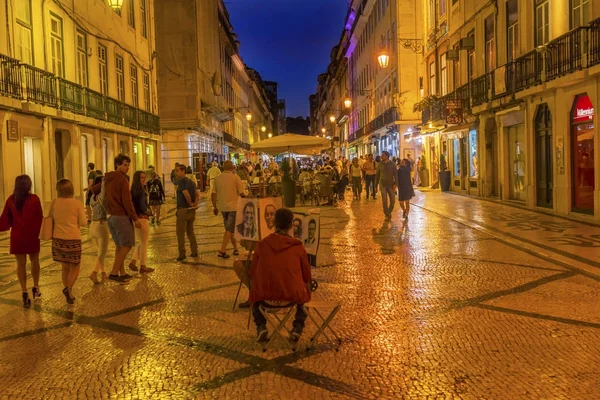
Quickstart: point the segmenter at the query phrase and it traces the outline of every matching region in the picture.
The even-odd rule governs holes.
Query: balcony
[[[55,75],[46,71],[27,64],[22,64],[25,72],[25,86],[26,100],[29,101],[51,106],[57,107],[57,102],[56,79]]]
[[[422,123],[425,124],[431,121],[436,121],[444,119],[443,113],[444,103],[443,99],[435,97],[428,96],[421,102],[421,106],[415,108],[416,110],[420,110],[422,113]]]
[[[582,57],[586,49],[588,40],[587,38],[590,27],[585,26],[574,29],[548,43],[546,47],[545,59],[546,63],[546,82],[582,69]]]
[[[477,106],[487,102],[488,100],[489,75],[486,74],[472,80],[471,84],[472,94],[472,105]]]
[[[600,64],[600,18],[590,22],[589,37],[588,64],[588,66],[594,66]]]
[[[0,95],[11,97],[18,99],[23,99],[21,69],[20,70],[19,60],[14,59],[0,54]]]
[[[83,91],[83,87],[77,84],[68,81],[58,77],[59,86],[60,100],[60,104],[59,108],[65,110],[80,114],[84,114]]]
[[[37,103],[94,118],[107,121],[156,134],[160,133],[159,117],[153,114],[141,110],[64,79],[57,77],[53,74],[30,65],[21,63],[17,60],[0,54],[0,96],[6,96]]]

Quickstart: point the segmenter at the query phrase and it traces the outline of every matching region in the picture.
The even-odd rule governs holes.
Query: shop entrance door
[[[548,106],[544,104],[539,106],[536,115],[536,180],[536,197],[537,206],[549,208],[553,208],[553,157],[552,148],[553,138],[551,120],[551,114]]]
[[[468,164],[469,152],[468,137],[463,137],[460,139],[461,157],[461,182],[462,182],[461,186],[463,190],[468,190],[468,170],[469,172]]]
[[[71,178],[73,175],[71,147],[71,143],[70,132],[68,131],[57,130],[55,133],[55,149],[56,171],[56,175],[57,181],[63,178]]]
[[[42,171],[42,145],[41,140],[28,137],[24,137],[24,157],[25,173],[32,179],[32,192],[38,196],[43,204]]]
[[[580,95],[575,101],[572,113],[571,150],[572,192],[572,211],[589,214],[594,214],[594,190],[595,186],[594,153],[594,109],[590,99],[587,95]]]
[[[486,121],[485,132],[486,169],[485,178],[486,176],[485,185],[485,196],[490,197],[499,197],[498,176],[498,139],[496,122],[494,118],[491,118]]]

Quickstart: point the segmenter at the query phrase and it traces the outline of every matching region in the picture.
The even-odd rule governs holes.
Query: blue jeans
[[[376,193],[376,188],[375,181],[376,175],[366,175],[365,177],[366,195],[367,199],[369,197],[369,193],[371,193],[374,198]]]
[[[253,304],[252,312],[257,329],[260,327],[266,326],[266,319],[259,309],[260,305],[264,305],[268,308],[278,308],[275,306],[269,306],[266,302],[262,301],[258,301]],[[297,307],[294,321],[293,322],[293,326],[294,330],[301,332],[303,329],[308,315],[306,313],[302,305],[297,305]]]
[[[383,211],[385,216],[390,217],[394,207],[395,203],[395,192],[393,186],[386,186],[380,185],[380,190],[382,198]],[[387,203],[389,198],[389,204]]]

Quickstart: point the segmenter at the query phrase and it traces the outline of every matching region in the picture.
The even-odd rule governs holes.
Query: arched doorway
[[[552,147],[553,143],[552,120],[550,109],[547,104],[541,104],[537,110],[535,120],[536,144],[536,198],[537,206],[541,207],[552,208],[553,204],[553,156]]]
[[[485,139],[486,171],[485,175],[486,179],[485,192],[485,196],[490,197],[499,197],[498,170],[498,138],[496,120],[492,117],[487,120],[485,127]]]
[[[572,124],[571,129],[571,165],[572,211],[588,214],[593,214],[594,210],[594,190],[595,186],[594,153],[594,110],[592,102],[585,93],[576,97],[572,108],[571,119]]]

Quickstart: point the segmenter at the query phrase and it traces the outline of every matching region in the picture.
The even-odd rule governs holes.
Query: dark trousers
[[[359,196],[362,194],[362,185],[361,178],[359,177],[352,177],[352,186],[354,195],[358,197]]]
[[[368,199],[370,192],[374,198],[376,193],[375,181],[376,175],[367,175],[365,176],[366,188],[366,195]]]
[[[252,314],[253,314],[255,325],[256,323],[257,328],[265,326],[267,322],[266,319],[259,309],[260,305],[264,305],[270,308],[279,308],[277,307],[268,305],[265,301],[258,301],[253,304]],[[307,315],[302,305],[297,305],[295,317],[293,324],[294,329],[300,331],[304,328],[305,322]]]

